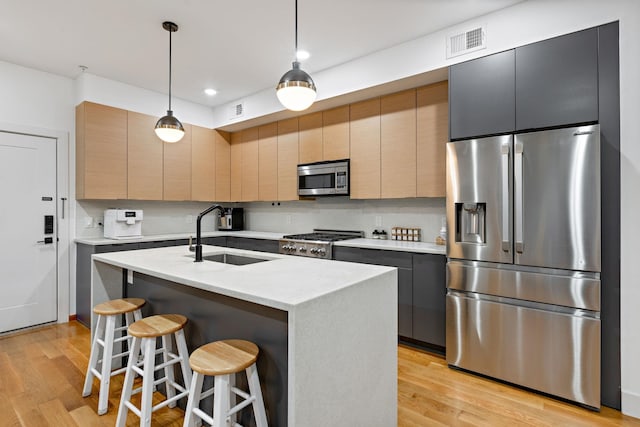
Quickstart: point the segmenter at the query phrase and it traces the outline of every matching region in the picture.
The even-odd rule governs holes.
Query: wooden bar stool
[[[150,426],[152,413],[165,406],[175,407],[178,400],[188,395],[192,374],[187,362],[189,355],[186,344],[183,328],[187,321],[186,317],[178,314],[153,315],[135,322],[129,327],[128,332],[133,338],[131,351],[134,355],[142,350],[143,357],[142,361],[138,361],[131,357],[128,363],[117,417],[116,426],[124,427],[129,409],[140,418],[140,426]],[[155,386],[164,383],[166,386],[167,399],[152,407],[152,397]],[[176,382],[173,369],[175,364],[180,364],[184,384],[180,385]],[[141,407],[137,408],[131,401],[131,396],[142,391],[141,402]],[[142,376],[142,387],[133,390],[133,382],[136,373]],[[164,370],[164,377],[156,381],[154,375],[157,370]],[[172,336],[174,334],[177,347],[177,354],[173,353]],[[162,354],[162,363],[156,366],[156,354]],[[158,337],[162,337],[162,346],[156,350],[156,342]]]
[[[107,411],[111,376],[125,372],[126,366],[112,371],[112,363],[114,359],[122,358],[130,355],[129,349],[114,355],[113,352],[115,344],[125,341],[130,344],[131,337],[126,332],[128,328],[134,321],[142,319],[141,307],[146,303],[144,299],[134,298],[128,298],[108,301],[95,306],[93,311],[98,317],[83,389],[83,396],[87,397],[91,394],[94,375],[100,380],[98,408],[98,414],[103,416]],[[122,314],[125,319],[125,325],[116,327],[116,321],[120,319]],[[98,355],[102,346],[102,358]],[[116,339],[116,334],[120,335]]]
[[[257,427],[268,427],[267,420],[256,364],[259,350],[254,343],[242,340],[224,340],[210,343],[200,347],[193,352],[189,360],[193,375],[189,397],[185,413],[184,426],[193,426],[197,421],[196,416],[214,427],[221,427],[226,426],[229,419],[229,426],[239,426],[235,421],[236,413],[250,404],[252,404]],[[246,372],[250,394],[235,387],[235,374],[243,370]],[[199,408],[200,400],[214,394],[213,417],[207,414]],[[202,391],[203,380],[205,376],[214,376],[214,386],[205,392]],[[235,405],[236,395],[241,397],[243,401]]]

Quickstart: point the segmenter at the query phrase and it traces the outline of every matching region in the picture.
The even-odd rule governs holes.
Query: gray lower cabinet
[[[225,236],[221,236],[217,237],[208,237],[202,238],[202,243],[207,245],[228,247],[227,246],[227,237]],[[195,243],[195,238],[193,243],[194,245]]]
[[[445,313],[446,299],[446,259],[443,255],[423,254],[413,254],[413,339],[445,348],[446,317]]]
[[[76,261],[76,312],[77,320],[84,325],[90,328],[91,322],[91,313],[93,308],[91,304],[91,257],[93,254],[140,249],[140,243],[126,243],[106,245],[90,245],[78,243],[76,251],[77,258]]]
[[[252,238],[247,238],[227,236],[226,239],[226,246],[232,248],[249,250],[266,252],[273,253],[278,253],[279,245],[277,240],[258,239]]]
[[[446,282],[445,278],[446,262],[444,255],[422,254],[383,250],[353,248],[334,246],[332,258],[336,260],[398,267],[398,335],[402,338],[406,338],[442,348],[445,346],[445,304]]]

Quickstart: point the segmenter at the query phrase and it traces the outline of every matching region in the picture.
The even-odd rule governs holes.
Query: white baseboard
[[[621,393],[621,405],[622,413],[636,418],[640,418],[640,395],[629,392],[625,392],[624,389]]]

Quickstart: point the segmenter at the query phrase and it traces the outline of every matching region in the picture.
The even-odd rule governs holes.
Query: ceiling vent
[[[243,117],[244,113],[244,104],[242,103],[238,103],[233,105],[230,107],[230,118],[231,120]]]
[[[486,48],[486,35],[485,26],[478,25],[468,30],[451,34],[447,37],[447,58],[450,58],[462,55],[482,49]]]

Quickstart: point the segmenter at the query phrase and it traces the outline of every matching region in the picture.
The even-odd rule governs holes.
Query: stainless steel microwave
[[[349,159],[343,160],[329,161],[305,164],[298,165],[298,196],[326,196],[349,195]]]

